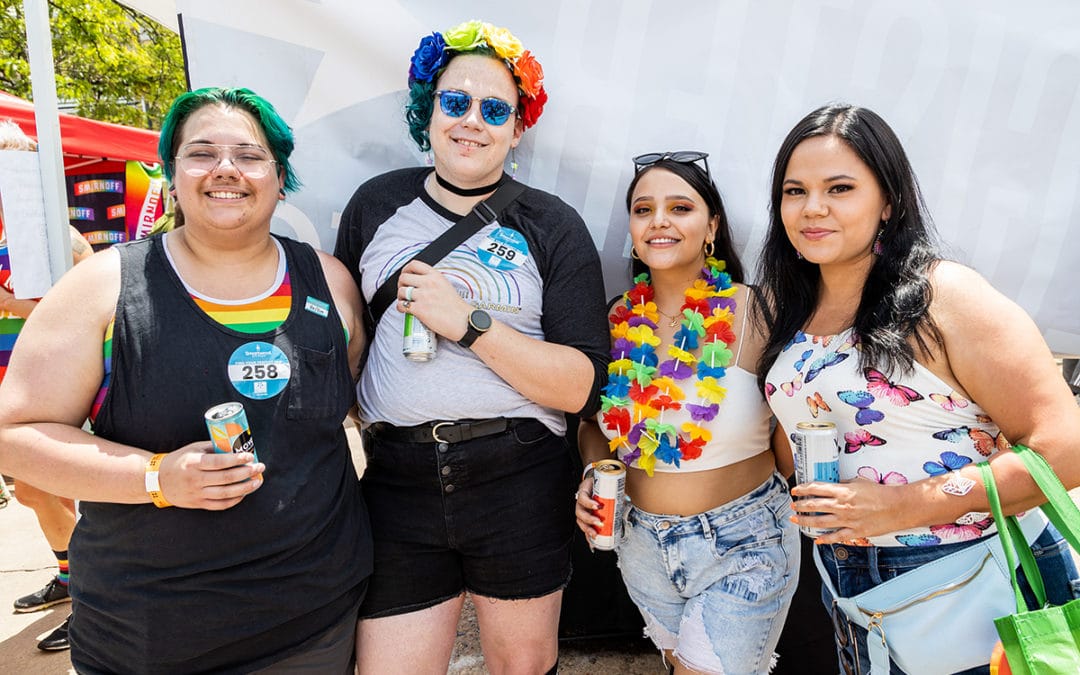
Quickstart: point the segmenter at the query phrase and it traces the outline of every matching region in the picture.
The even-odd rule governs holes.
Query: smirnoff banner
[[[67,175],[69,221],[81,232],[96,251],[120,243],[145,237],[164,210],[164,177],[160,164],[148,164],[136,161],[118,163],[121,170],[101,173]]]
[[[111,172],[80,175],[67,176],[69,222],[80,231],[96,251],[127,240],[125,225],[125,176],[123,172]]]
[[[219,0],[178,0],[192,86],[248,86],[273,102],[297,132],[296,165],[305,188],[277,209],[273,229],[331,251],[341,211],[358,183],[389,169],[425,162],[408,137],[403,115],[408,62],[421,36],[475,17],[509,28],[542,63],[549,100],[540,122],[526,133],[517,152],[518,179],[561,196],[582,214],[600,251],[611,294],[627,284],[629,247],[623,196],[633,171],[629,157],[651,151],[694,149],[709,152],[711,170],[725,198],[740,252],[753,265],[766,229],[770,167],[783,135],[806,113],[825,102],[846,101],[875,109],[895,128],[905,144],[950,257],[973,266],[1032,314],[1055,351],[1080,355],[1080,159],[1080,2],[1059,0],[1018,3],[1008,0],[679,0],[554,0],[538,3],[423,0],[360,2],[349,0],[232,0],[226,13]]]

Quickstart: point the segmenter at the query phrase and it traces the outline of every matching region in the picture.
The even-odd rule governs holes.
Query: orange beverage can
[[[204,417],[215,451],[219,453],[233,453],[250,452],[255,454],[255,462],[258,460],[243,404],[236,402],[227,402],[215,406],[206,411]]]
[[[626,465],[619,460],[605,459],[595,463],[593,473],[594,479],[591,498],[602,505],[594,514],[604,522],[592,540],[593,548],[601,550],[614,550],[621,539],[626,508],[625,493]]]

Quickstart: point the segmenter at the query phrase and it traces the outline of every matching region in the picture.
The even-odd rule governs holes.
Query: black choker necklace
[[[504,172],[496,182],[489,185],[468,189],[459,187],[442,178],[436,171],[435,178],[438,184],[443,188],[456,195],[467,197],[473,197],[487,194],[493,191],[502,185],[509,177]]]

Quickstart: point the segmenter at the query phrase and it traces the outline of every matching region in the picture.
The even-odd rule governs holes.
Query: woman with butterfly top
[[[994,533],[993,522],[975,463],[989,458],[999,482],[1005,512],[1014,514],[1036,506],[1044,499],[1017,457],[1007,450],[1010,442],[1027,444],[1048,459],[1067,488],[1080,484],[1080,465],[1072,451],[1080,434],[1080,412],[1033,320],[972,269],[941,259],[932,242],[934,235],[912,168],[896,135],[878,115],[864,108],[832,104],[809,113],[786,137],[775,161],[771,191],[771,222],[760,263],[760,277],[777,316],[759,365],[759,378],[782,430],[793,431],[800,421],[835,422],[841,448],[839,484],[809,483],[793,488],[798,524],[836,531],[816,538],[818,552],[834,587],[847,598]],[[1051,525],[1035,541],[1049,598],[1057,604],[1073,597],[1069,582],[1078,578],[1067,547]],[[854,626],[856,642],[838,638],[842,663],[861,659],[862,672],[869,672],[865,630]]]
[[[612,362],[599,416],[579,425],[579,445],[586,467],[614,452],[628,466],[626,490],[631,502],[618,552],[621,574],[631,597],[645,619],[647,633],[678,673],[766,673],[775,662],[774,651],[797,584],[800,548],[786,481],[778,474],[770,442],[770,412],[757,386],[755,372],[765,330],[753,311],[755,294],[742,283],[743,268],[735,251],[721,198],[708,172],[705,152],[685,152],[645,154],[635,158],[635,175],[627,192],[636,284],[614,303],[611,314]],[[594,478],[587,472],[577,494],[577,524],[590,539],[603,523],[596,512],[600,505],[589,497]]]

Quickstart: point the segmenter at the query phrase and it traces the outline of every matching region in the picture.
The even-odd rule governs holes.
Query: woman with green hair
[[[411,259],[492,194],[515,185],[503,169],[526,129],[537,121],[547,98],[540,64],[509,31],[475,20],[423,38],[411,61],[407,112],[410,134],[422,151],[430,150],[433,166],[404,169],[377,176],[360,187],[343,213],[335,254],[346,264],[369,303],[383,284],[401,270],[388,299],[398,299],[378,320],[367,365],[357,390],[369,462],[362,480],[372,516],[376,568],[361,613],[357,650],[361,672],[446,672],[465,593],[474,597],[486,667],[493,673],[546,673],[557,668],[557,631],[562,591],[569,579],[574,476],[566,441],[566,412],[593,415],[606,371],[607,345],[600,264],[589,233],[577,212],[554,196],[528,186],[497,215],[433,265]],[[407,312],[437,335],[434,359],[417,363],[402,356],[402,339]]]
[[[17,344],[0,397],[0,469],[46,490],[81,501],[81,516],[69,547],[80,573],[72,579],[71,660],[79,673],[310,672],[353,673],[356,613],[371,569],[370,525],[341,424],[354,401],[352,389],[365,340],[357,291],[342,263],[301,243],[269,234],[275,205],[300,184],[289,163],[294,138],[271,104],[249,90],[210,88],[184,94],[175,101],[162,127],[160,153],[184,225],[173,231],[120,245],[95,255],[63,277],[37,307]],[[89,417],[93,434],[80,428]]]

